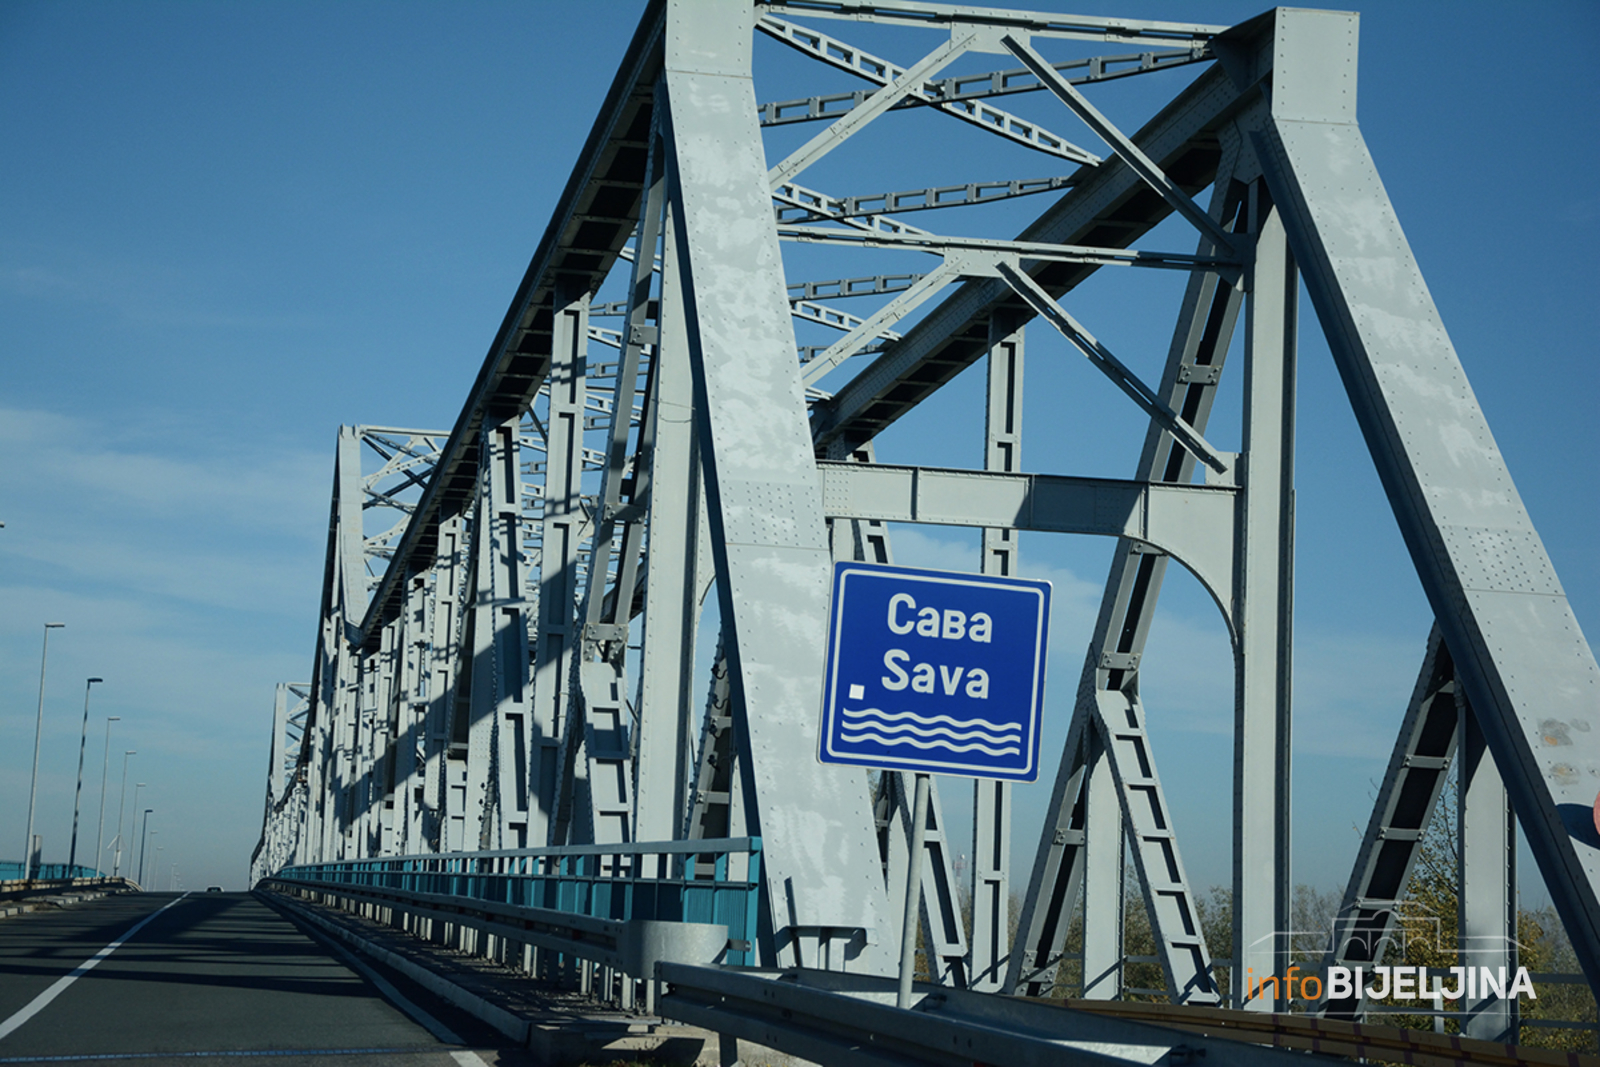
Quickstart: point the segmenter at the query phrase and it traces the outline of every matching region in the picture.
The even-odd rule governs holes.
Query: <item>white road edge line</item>
[[[401,992],[366,963],[319,931],[314,931],[315,938],[322,941],[348,965],[372,982],[384,996],[442,1043],[460,1045],[467,1043],[445,1025],[406,997]],[[454,1050],[449,1053],[453,1059],[464,1067],[488,1067],[487,1063],[472,1050]]]
[[[185,898],[190,893],[184,892],[161,908],[151,913],[68,974],[59,979],[23,1007],[0,1024],[0,1039],[4,1039],[46,1007],[80,977],[91,970],[136,934],[142,928],[166,910]]]

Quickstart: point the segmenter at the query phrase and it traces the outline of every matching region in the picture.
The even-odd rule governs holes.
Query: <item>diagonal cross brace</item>
[[[1229,466],[1219,453],[1186,421],[1171,408],[1049,295],[1028,273],[1010,264],[1002,262],[996,266],[1001,277],[1039,314],[1052,324],[1100,370],[1151,417],[1206,465],[1219,473],[1227,472]]]
[[[923,79],[957,59],[974,40],[974,35],[968,34],[959,38],[954,37],[870,97],[860,105],[826,128],[768,172],[768,181],[776,189],[839,145],[875,118],[918,89]]]
[[[1100,163],[1100,158],[1040,127],[976,99],[943,100],[938,87],[920,79],[879,109],[876,113],[906,104],[909,97],[991,132],[1034,149],[1090,166]],[[756,28],[815,58],[882,86],[905,81],[908,73],[888,62],[815,31],[803,28],[768,15],[757,19]],[[845,115],[852,115],[875,100],[876,93],[853,106]],[[969,45],[974,37],[971,31],[964,35],[957,31],[952,33],[952,41],[963,36]]]
[[[1234,250],[1234,237],[1174,183],[1159,166],[1102,114],[1067,80],[1023,39],[1007,34],[1001,42],[1030,68],[1042,83],[1110,146],[1117,155],[1181,215],[1225,250]]]

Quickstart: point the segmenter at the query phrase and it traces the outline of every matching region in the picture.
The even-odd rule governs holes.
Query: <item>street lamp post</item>
[[[136,783],[135,796],[135,805],[132,819],[129,824],[128,843],[130,851],[130,866],[133,866],[133,855],[131,851],[132,841],[132,837],[137,828],[139,816],[139,792],[145,787],[145,783]]]
[[[39,700],[38,707],[32,777],[27,828],[23,853],[24,878],[32,878],[32,860],[33,832],[38,770],[42,732],[42,722],[49,630],[64,627],[65,623],[44,623],[44,629]]]
[[[80,755],[75,796],[73,826],[69,851],[68,877],[73,879],[76,862],[76,848],[78,835],[84,760],[86,751],[87,729],[89,714],[89,695],[93,684],[104,682],[102,678],[88,678],[86,684],[82,730],[80,742]]]
[[[122,832],[122,819],[125,812],[126,790],[126,776],[128,760],[131,756],[137,754],[136,750],[125,750],[121,781],[117,830],[114,840],[115,845],[113,877],[120,875],[120,860],[123,849],[124,839]]]
[[[96,871],[103,874],[103,869],[98,866],[103,860],[103,825],[109,761],[109,740],[112,722],[120,721],[120,717],[107,717],[106,724],[106,736],[103,763],[102,786],[100,794],[100,800],[97,836],[97,845],[94,862]]]
[[[136,880],[141,887],[143,886],[143,868],[149,832],[148,823],[148,817],[154,809],[144,809],[143,827],[141,833],[141,843],[139,861],[138,876]]]

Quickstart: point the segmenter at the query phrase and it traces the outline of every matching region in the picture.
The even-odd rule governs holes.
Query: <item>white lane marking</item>
[[[91,970],[136,934],[142,928],[166,910],[182,900],[189,894],[185,892],[156,911],[147,916],[72,971],[55,982],[26,1005],[0,1024],[0,1040],[9,1035],[46,1007],[81,976]]]
[[[223,1050],[179,1052],[80,1054],[10,1057],[0,1057],[0,1064],[79,1062],[89,1061],[166,1060],[193,1058],[227,1059],[232,1058],[257,1058],[362,1056],[437,1055],[437,1050],[432,1048],[358,1048],[354,1049],[283,1049],[261,1050]]]
[[[442,1043],[460,1045],[467,1043],[445,1025],[406,997],[396,988],[373,969],[342,946],[316,931],[315,936],[333,952],[374,984],[382,994]],[[452,1059],[466,1067],[489,1067],[485,1061],[471,1050],[455,1050],[450,1052]]]

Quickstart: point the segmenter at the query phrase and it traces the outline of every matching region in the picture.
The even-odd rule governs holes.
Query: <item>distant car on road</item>
[[[218,893],[223,892],[223,887],[219,885],[212,885],[207,887],[206,892],[211,893]]]

